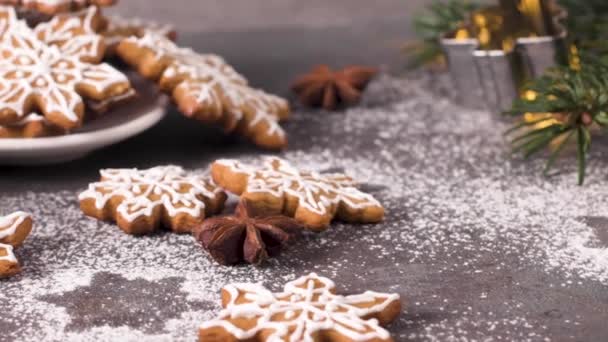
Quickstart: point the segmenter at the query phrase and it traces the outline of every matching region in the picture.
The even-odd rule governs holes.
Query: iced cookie
[[[12,245],[14,247],[19,247],[24,241],[30,233],[32,229],[32,219],[30,215],[24,212],[19,211],[3,217],[0,217],[0,243]]]
[[[146,77],[158,81],[162,89],[171,95],[181,112],[185,115],[203,122],[221,124],[227,132],[235,132],[246,137],[258,145],[266,148],[277,149],[285,147],[287,143],[286,134],[278,123],[289,116],[289,106],[286,100],[249,86],[244,77],[239,74],[219,56],[208,54],[199,54],[190,49],[181,48],[162,35],[147,33],[141,38],[132,37],[124,40],[119,44],[117,51],[120,57]]]
[[[8,278],[17,274],[21,271],[21,268],[13,250],[13,246],[5,244],[0,243],[0,279]]]
[[[3,7],[0,11],[0,54],[4,58],[0,59],[0,125],[10,125],[20,122],[30,114],[36,112],[40,113],[51,123],[65,130],[76,128],[82,124],[85,108],[84,100],[102,101],[131,91],[131,86],[125,75],[107,64],[94,64],[87,61],[94,59],[95,52],[103,56],[103,48],[99,48],[98,36],[73,27],[80,19],[69,20],[63,24],[54,25],[54,21],[38,27],[33,31],[22,21],[10,19],[14,15],[2,16],[6,12],[10,13],[10,9]],[[60,37],[60,33],[70,38],[66,40]],[[43,28],[52,26],[48,32]]]
[[[225,193],[212,182],[209,177],[202,175],[189,175],[182,168],[174,166],[164,166],[146,170],[128,169],[112,169],[100,170],[101,178],[99,182],[90,184],[87,190],[80,194],[79,198],[82,211],[87,215],[98,219],[116,221],[119,227],[129,234],[139,235],[151,233],[162,227],[168,228],[175,232],[182,233],[190,232],[208,216],[220,212],[226,199]]]
[[[15,124],[0,126],[0,138],[36,138],[63,134],[60,130],[48,123],[41,115],[35,114],[30,114],[23,120]]]
[[[20,246],[31,232],[33,223],[30,215],[23,212],[17,212],[0,218],[0,279],[12,276],[20,272],[21,269],[18,261],[14,253],[14,249]]]
[[[0,0],[0,4],[16,6],[20,8],[37,11],[46,14],[55,14],[61,12],[73,11],[82,9],[92,5],[101,6],[110,6],[115,4],[118,0]]]
[[[336,295],[335,284],[329,279],[312,273],[284,285],[283,292],[277,293],[271,292],[259,284],[235,284],[224,287],[221,293],[223,310],[217,319],[202,324],[199,330],[199,342],[240,341],[255,342],[274,341],[346,342],[393,342],[389,332],[381,326],[391,322],[401,313],[401,302],[399,294],[386,294],[369,291],[359,294],[346,296]]]
[[[257,165],[247,164],[234,160],[218,160],[212,164],[212,177],[219,186],[250,201],[255,207],[275,213],[282,213],[303,223],[313,230],[320,231],[326,229],[334,217],[348,222],[373,223],[383,220],[384,210],[380,203],[372,196],[357,189],[356,184],[350,177],[342,174],[321,174],[309,171],[300,171],[286,161],[279,158],[270,157],[265,159]]]
[[[172,41],[175,41],[177,37],[177,32],[173,26],[145,20],[138,18],[127,18],[113,15],[106,17],[107,21],[107,26],[102,33],[105,39],[107,49],[106,52],[106,56],[111,57],[115,56],[118,45],[125,39],[132,37],[141,38],[147,33],[163,36]]]
[[[54,46],[58,48],[60,52],[66,55],[78,57],[81,61],[96,64],[102,61],[106,47],[103,36],[98,33],[105,27],[105,20],[97,7],[92,7],[75,13],[61,14],[54,16],[50,21],[39,24],[34,29],[34,33],[39,40],[50,46]]]

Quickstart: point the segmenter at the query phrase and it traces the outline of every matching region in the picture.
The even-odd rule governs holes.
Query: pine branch
[[[608,53],[608,1],[602,0],[558,0],[558,3],[568,11],[568,16],[565,23],[568,30],[568,43],[577,47],[581,63],[592,63],[605,58]]]
[[[525,89],[533,95],[529,97],[516,100],[510,110],[505,114],[518,115],[526,113],[545,113],[540,119],[531,121],[524,121],[515,125],[509,130],[507,134],[515,134],[511,141],[513,152],[521,152],[527,158],[550,146],[555,145],[555,149],[550,155],[545,168],[546,175],[571,138],[576,134],[577,141],[578,180],[581,186],[584,182],[587,164],[586,160],[591,141],[589,127],[594,124],[601,127],[608,127],[608,64],[597,62],[590,64],[583,64],[581,70],[575,70],[568,67],[559,67],[551,70],[541,77],[527,84]]]
[[[446,33],[457,30],[472,12],[480,6],[477,2],[468,0],[446,0],[448,1],[435,0],[432,4],[428,6],[425,13],[417,16],[414,20],[413,26],[419,41],[406,47],[405,52],[410,57],[409,68],[417,68],[438,60],[444,55],[440,43],[441,37]]]

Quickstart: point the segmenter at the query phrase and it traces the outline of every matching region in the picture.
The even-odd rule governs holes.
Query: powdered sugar
[[[575,165],[560,164],[554,177],[542,178],[542,160],[521,161],[508,155],[508,145],[502,133],[509,124],[494,114],[464,110],[429,90],[430,78],[413,76],[405,81],[384,76],[371,85],[362,106],[340,113],[295,110],[294,120],[287,125],[292,147],[281,156],[303,169],[321,170],[340,169],[357,180],[388,209],[385,222],[375,225],[334,224],[325,234],[307,234],[265,267],[219,267],[187,235],[163,234],[138,238],[123,234],[112,225],[85,218],[78,208],[77,194],[88,184],[73,184],[73,191],[0,194],[4,211],[29,210],[37,222],[35,231],[18,254],[25,267],[22,275],[0,284],[0,311],[12,318],[0,326],[9,340],[134,340],[159,341],[195,339],[198,325],[219,313],[219,291],[226,283],[261,282],[276,291],[280,285],[312,271],[335,280],[341,293],[356,293],[367,289],[399,293],[406,302],[407,312],[389,330],[396,340],[412,339],[429,341],[506,340],[583,339],[591,331],[598,331],[606,317],[600,305],[608,284],[607,244],[598,239],[595,223],[585,218],[605,216],[607,181],[604,170],[608,169],[601,147],[593,149],[586,186],[577,187]],[[42,300],[49,294],[79,301],[69,293],[81,288],[96,291],[92,281],[99,272],[111,272],[122,279],[111,300],[119,291],[137,293],[158,286],[167,297],[182,293],[183,312],[170,316],[160,295],[150,294],[148,300],[159,303],[159,312],[167,315],[166,321],[144,323],[139,327],[122,326],[110,318],[119,314],[97,306],[101,318],[95,326],[70,327],[72,319],[64,307]],[[260,156],[219,156],[255,162]],[[175,286],[162,285],[171,276],[181,279]],[[145,288],[131,288],[143,279],[149,282]],[[190,165],[205,169],[209,163],[200,161]],[[209,309],[198,309],[196,302],[208,303]]]

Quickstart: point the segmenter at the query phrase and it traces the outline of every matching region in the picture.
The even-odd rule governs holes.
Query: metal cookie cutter
[[[519,95],[518,90],[525,80],[540,76],[547,69],[554,66],[562,55],[562,48],[567,32],[560,22],[567,16],[567,12],[560,7],[554,5],[552,13],[552,21],[556,35],[550,36],[515,38],[513,49],[507,51],[503,50],[481,50],[478,38],[454,38],[455,32],[448,32],[441,41],[444,52],[448,61],[449,69],[458,93],[458,101],[464,106],[477,109],[487,109],[498,112],[503,112],[511,107],[514,99]]]

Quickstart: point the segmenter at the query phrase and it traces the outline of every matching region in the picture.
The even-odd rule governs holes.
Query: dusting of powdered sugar
[[[564,162],[550,179],[541,177],[542,159],[525,162],[510,156],[503,133],[509,123],[490,112],[466,110],[454,104],[445,94],[450,82],[442,76],[412,75],[402,79],[383,75],[371,85],[361,106],[340,113],[297,109],[292,120],[286,126],[290,136],[290,149],[280,155],[301,168],[315,170],[344,170],[387,207],[387,219],[377,226],[336,223],[322,234],[305,234],[283,253],[260,268],[251,266],[225,267],[215,264],[189,236],[168,233],[136,238],[125,234],[114,225],[87,218],[78,209],[77,192],[36,192],[2,195],[2,211],[28,210],[35,217],[37,227],[18,255],[25,265],[23,274],[0,285],[0,311],[11,320],[0,325],[8,339],[58,341],[106,340],[149,341],[189,341],[195,339],[197,326],[219,312],[219,290],[230,282],[262,282],[276,291],[285,283],[312,270],[335,280],[340,290],[349,293],[371,290],[400,293],[407,303],[407,311],[389,329],[397,340],[446,341],[493,340],[544,341],[561,335],[562,328],[575,335],[576,328],[590,323],[575,312],[585,304],[562,304],[572,291],[586,294],[580,302],[591,301],[588,288],[605,290],[608,283],[608,245],[600,240],[588,217],[604,217],[608,181],[603,171],[608,169],[601,152],[594,149],[585,187],[576,186],[576,168]],[[96,297],[86,294],[96,291],[96,278],[105,271],[115,275],[117,291],[149,292],[164,321],[138,322],[137,327],[116,324],[109,309],[98,308],[94,326],[74,326],[69,301]],[[161,306],[167,299],[159,294],[179,295],[182,306],[176,313]],[[260,159],[257,155],[236,155],[251,163]],[[108,302],[125,296],[108,291]],[[191,167],[208,168],[208,162],[195,163]],[[543,301],[550,291],[554,303]],[[562,306],[573,307],[571,313]]]

